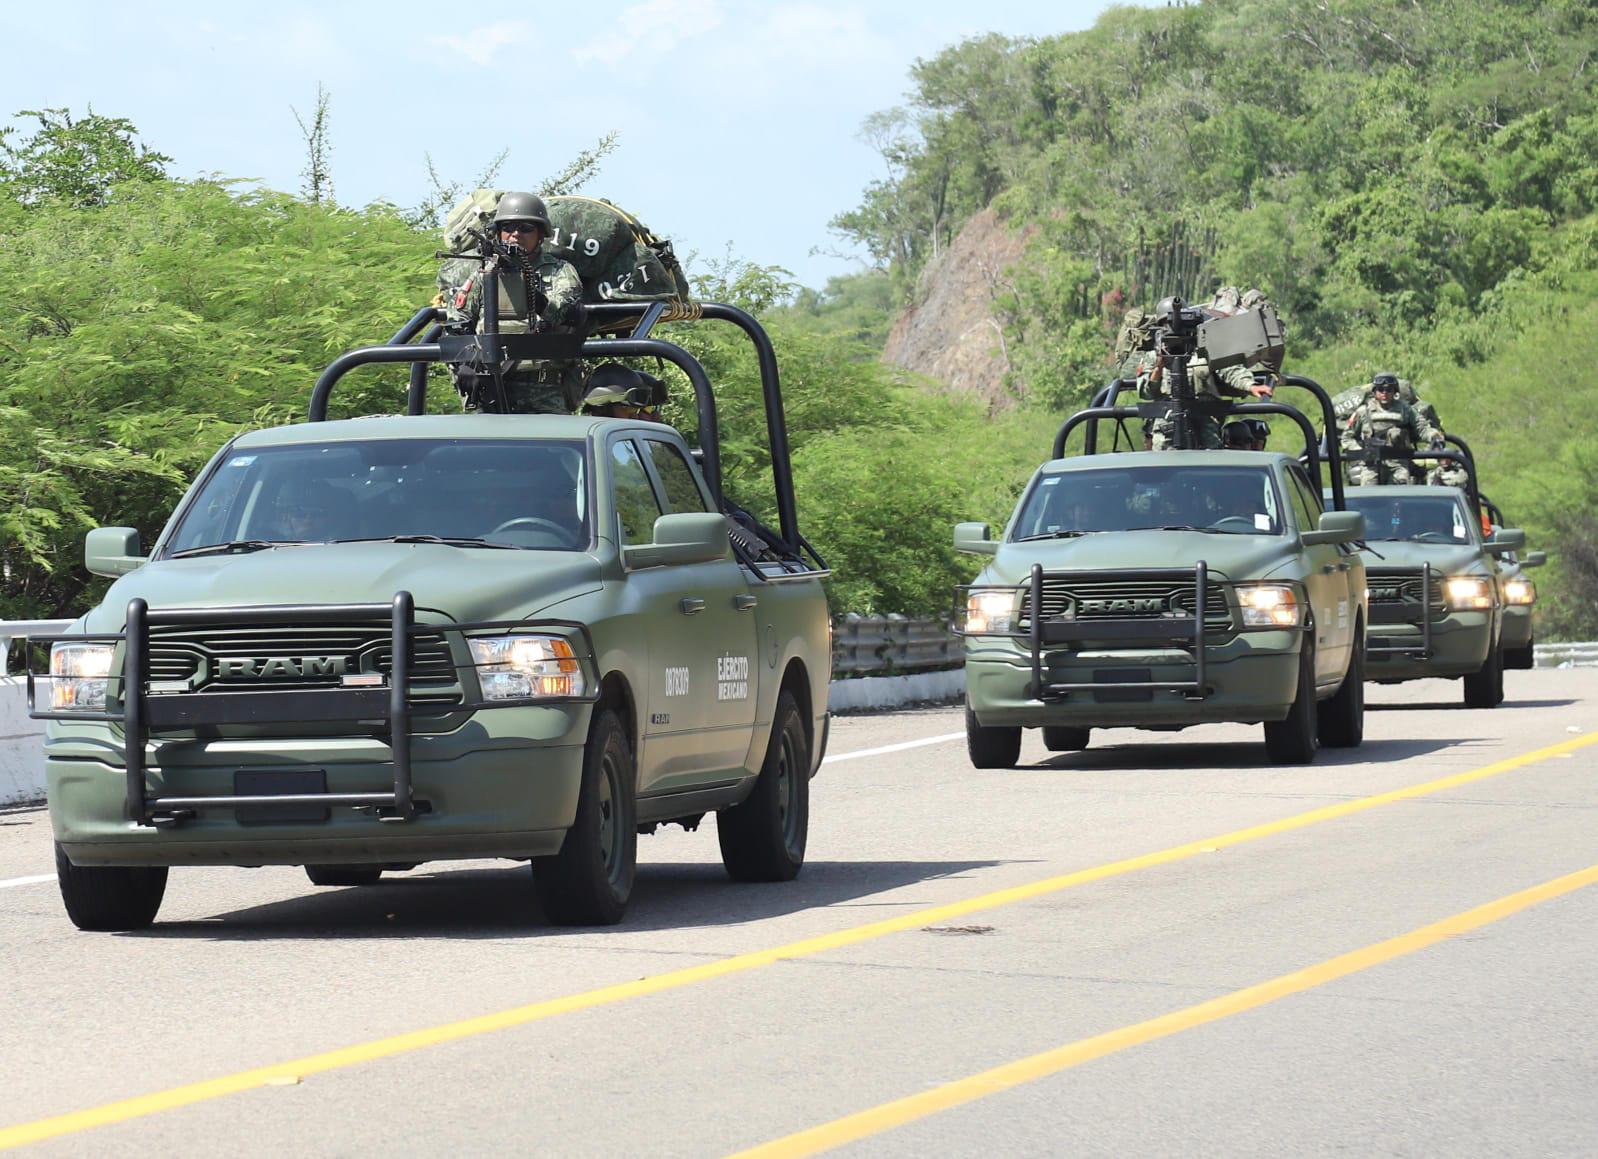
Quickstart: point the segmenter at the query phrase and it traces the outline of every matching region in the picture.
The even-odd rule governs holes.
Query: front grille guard
[[[440,716],[490,709],[595,702],[599,698],[595,651],[589,629],[581,622],[554,619],[418,625],[412,593],[400,590],[389,604],[296,605],[227,609],[197,608],[152,610],[142,598],[129,602],[125,631],[113,634],[35,636],[24,641],[29,648],[34,644],[111,642],[124,644],[122,671],[108,677],[107,700],[111,699],[111,684],[117,684],[121,712],[62,712],[37,708],[35,677],[31,661],[27,673],[27,710],[33,719],[114,722],[123,727],[127,818],[141,826],[174,827],[203,809],[306,805],[373,810],[382,822],[406,822],[431,809],[428,802],[415,799],[411,768],[411,717]],[[388,733],[395,781],[390,792],[164,797],[150,795],[145,781],[147,744],[152,732],[219,724],[374,723]],[[149,628],[167,625],[209,626],[331,623],[388,618],[393,662],[387,686],[150,695],[148,688]],[[582,696],[465,701],[434,704],[412,702],[410,639],[417,634],[454,633],[474,636],[557,629],[576,635],[585,651],[575,656],[590,691]]]
[[[1374,644],[1367,635],[1366,658],[1400,657],[1425,660],[1432,657],[1433,621],[1447,614],[1446,596],[1435,606],[1432,598],[1435,573],[1428,562],[1413,573],[1421,580],[1421,598],[1416,612],[1412,614],[1407,603],[1370,603],[1368,610],[1371,628],[1383,624],[1403,624],[1421,628],[1421,642],[1419,648],[1412,644]],[[1367,575],[1367,584],[1389,580],[1404,580],[1403,572],[1387,572],[1375,577]]]
[[[957,588],[957,594],[989,590],[1017,590],[1026,593],[1022,610],[1029,611],[1028,627],[1004,632],[971,632],[963,628],[965,607],[957,603],[955,621],[958,635],[975,638],[1000,636],[1027,641],[1032,678],[1026,690],[1027,697],[1041,701],[1062,700],[1077,692],[1146,690],[1178,692],[1191,699],[1204,699],[1208,696],[1205,643],[1208,578],[1206,561],[1200,560],[1193,569],[1143,569],[1098,573],[1075,571],[1045,571],[1041,564],[1033,564],[1028,582],[1022,585],[964,585]],[[1045,622],[1040,614],[1045,580],[1094,577],[1132,582],[1183,581],[1192,578],[1194,615],[1153,619],[1100,619]],[[1047,646],[1088,639],[1133,643],[1169,643],[1191,650],[1194,660],[1194,678],[1184,681],[1050,683],[1044,679],[1043,652]]]

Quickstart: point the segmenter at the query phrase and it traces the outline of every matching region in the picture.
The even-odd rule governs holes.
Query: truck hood
[[[593,555],[569,552],[459,548],[443,545],[374,542],[277,547],[246,554],[154,561],[117,580],[87,619],[86,631],[121,631],[128,601],[139,596],[153,608],[230,607],[294,604],[389,603],[400,589],[412,592],[417,609],[441,613],[457,623],[524,618],[552,604],[600,587],[600,563]]]
[[[1095,533],[1073,538],[1004,544],[978,583],[1025,583],[1035,562],[1050,570],[1099,570],[1119,572],[1144,568],[1188,568],[1205,559],[1211,574],[1221,579],[1242,580],[1261,578],[1300,552],[1296,537],[1153,530]]]
[[[1360,553],[1368,569],[1391,568],[1419,569],[1424,564],[1430,564],[1434,571],[1446,574],[1486,573],[1492,569],[1484,553],[1476,546],[1452,544],[1431,544],[1406,541],[1370,541],[1370,548],[1385,558],[1379,558],[1370,552]]]

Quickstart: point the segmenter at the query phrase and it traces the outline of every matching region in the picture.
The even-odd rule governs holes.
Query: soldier
[[[583,404],[583,413],[604,417],[640,419],[661,422],[660,408],[666,400],[665,384],[661,379],[630,367],[615,363],[606,363],[596,368],[588,378]]]
[[[581,323],[583,286],[571,264],[540,252],[550,226],[544,201],[531,193],[508,192],[499,199],[492,222],[500,258],[498,285],[500,331],[505,334],[572,331]],[[503,374],[511,411],[519,413],[574,413],[580,404],[584,369],[580,361],[526,360],[517,363]],[[481,331],[482,322],[482,287],[477,266],[455,260],[440,270],[441,284],[468,272],[470,276],[459,286],[445,288],[447,327],[458,330]]]
[[[1135,309],[1127,315],[1117,340],[1116,354],[1121,378],[1136,379],[1140,401],[1160,402],[1170,398],[1162,353],[1151,348],[1155,332],[1164,319],[1158,313],[1151,315]],[[1280,366],[1253,367],[1231,366],[1212,374],[1202,356],[1192,357],[1187,366],[1195,397],[1269,400],[1273,396],[1275,375]],[[1209,317],[1225,317],[1268,304],[1260,290],[1241,291],[1235,285],[1218,288],[1210,301],[1199,308]],[[1145,426],[1146,447],[1155,450],[1171,449],[1176,443],[1176,420],[1168,413],[1153,418]],[[1209,413],[1196,417],[1200,444],[1208,449],[1222,446],[1219,420]]]
[[[1416,481],[1417,470],[1408,460],[1379,458],[1379,449],[1387,447],[1410,451],[1427,445],[1435,449],[1443,445],[1442,432],[1399,398],[1399,381],[1390,371],[1373,376],[1370,399],[1353,409],[1343,429],[1341,444],[1349,484],[1358,486],[1385,483],[1409,484]]]

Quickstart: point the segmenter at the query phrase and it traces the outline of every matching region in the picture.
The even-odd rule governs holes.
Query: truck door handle
[[[747,594],[740,594],[733,597],[733,605],[735,610],[742,611],[751,610],[757,606],[758,601],[755,596]]]
[[[696,597],[689,597],[681,599],[679,607],[682,613],[686,615],[693,615],[703,611],[706,606],[705,599]]]

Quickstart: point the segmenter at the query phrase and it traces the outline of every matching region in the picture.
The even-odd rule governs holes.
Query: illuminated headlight
[[[1260,585],[1240,586],[1237,590],[1244,628],[1259,627],[1291,628],[1301,626],[1302,607],[1293,588],[1288,585]]]
[[[106,707],[107,692],[114,651],[112,644],[58,642],[52,645],[50,659],[50,706],[52,711],[69,712],[103,712]]]
[[[969,592],[968,599],[965,630],[969,633],[1003,634],[1012,633],[1016,630],[1021,593],[1019,589],[990,589]]]
[[[1536,596],[1536,590],[1533,582],[1528,579],[1518,577],[1505,581],[1504,592],[1506,602],[1511,605],[1529,605],[1535,602]]]
[[[1449,607],[1455,610],[1477,610],[1490,609],[1493,605],[1493,595],[1491,583],[1487,578],[1466,576],[1467,577],[1451,577],[1446,580],[1445,589]]]
[[[581,697],[586,688],[584,675],[568,641],[559,637],[535,635],[514,635],[500,637],[472,638],[468,640],[485,700],[512,700]]]

